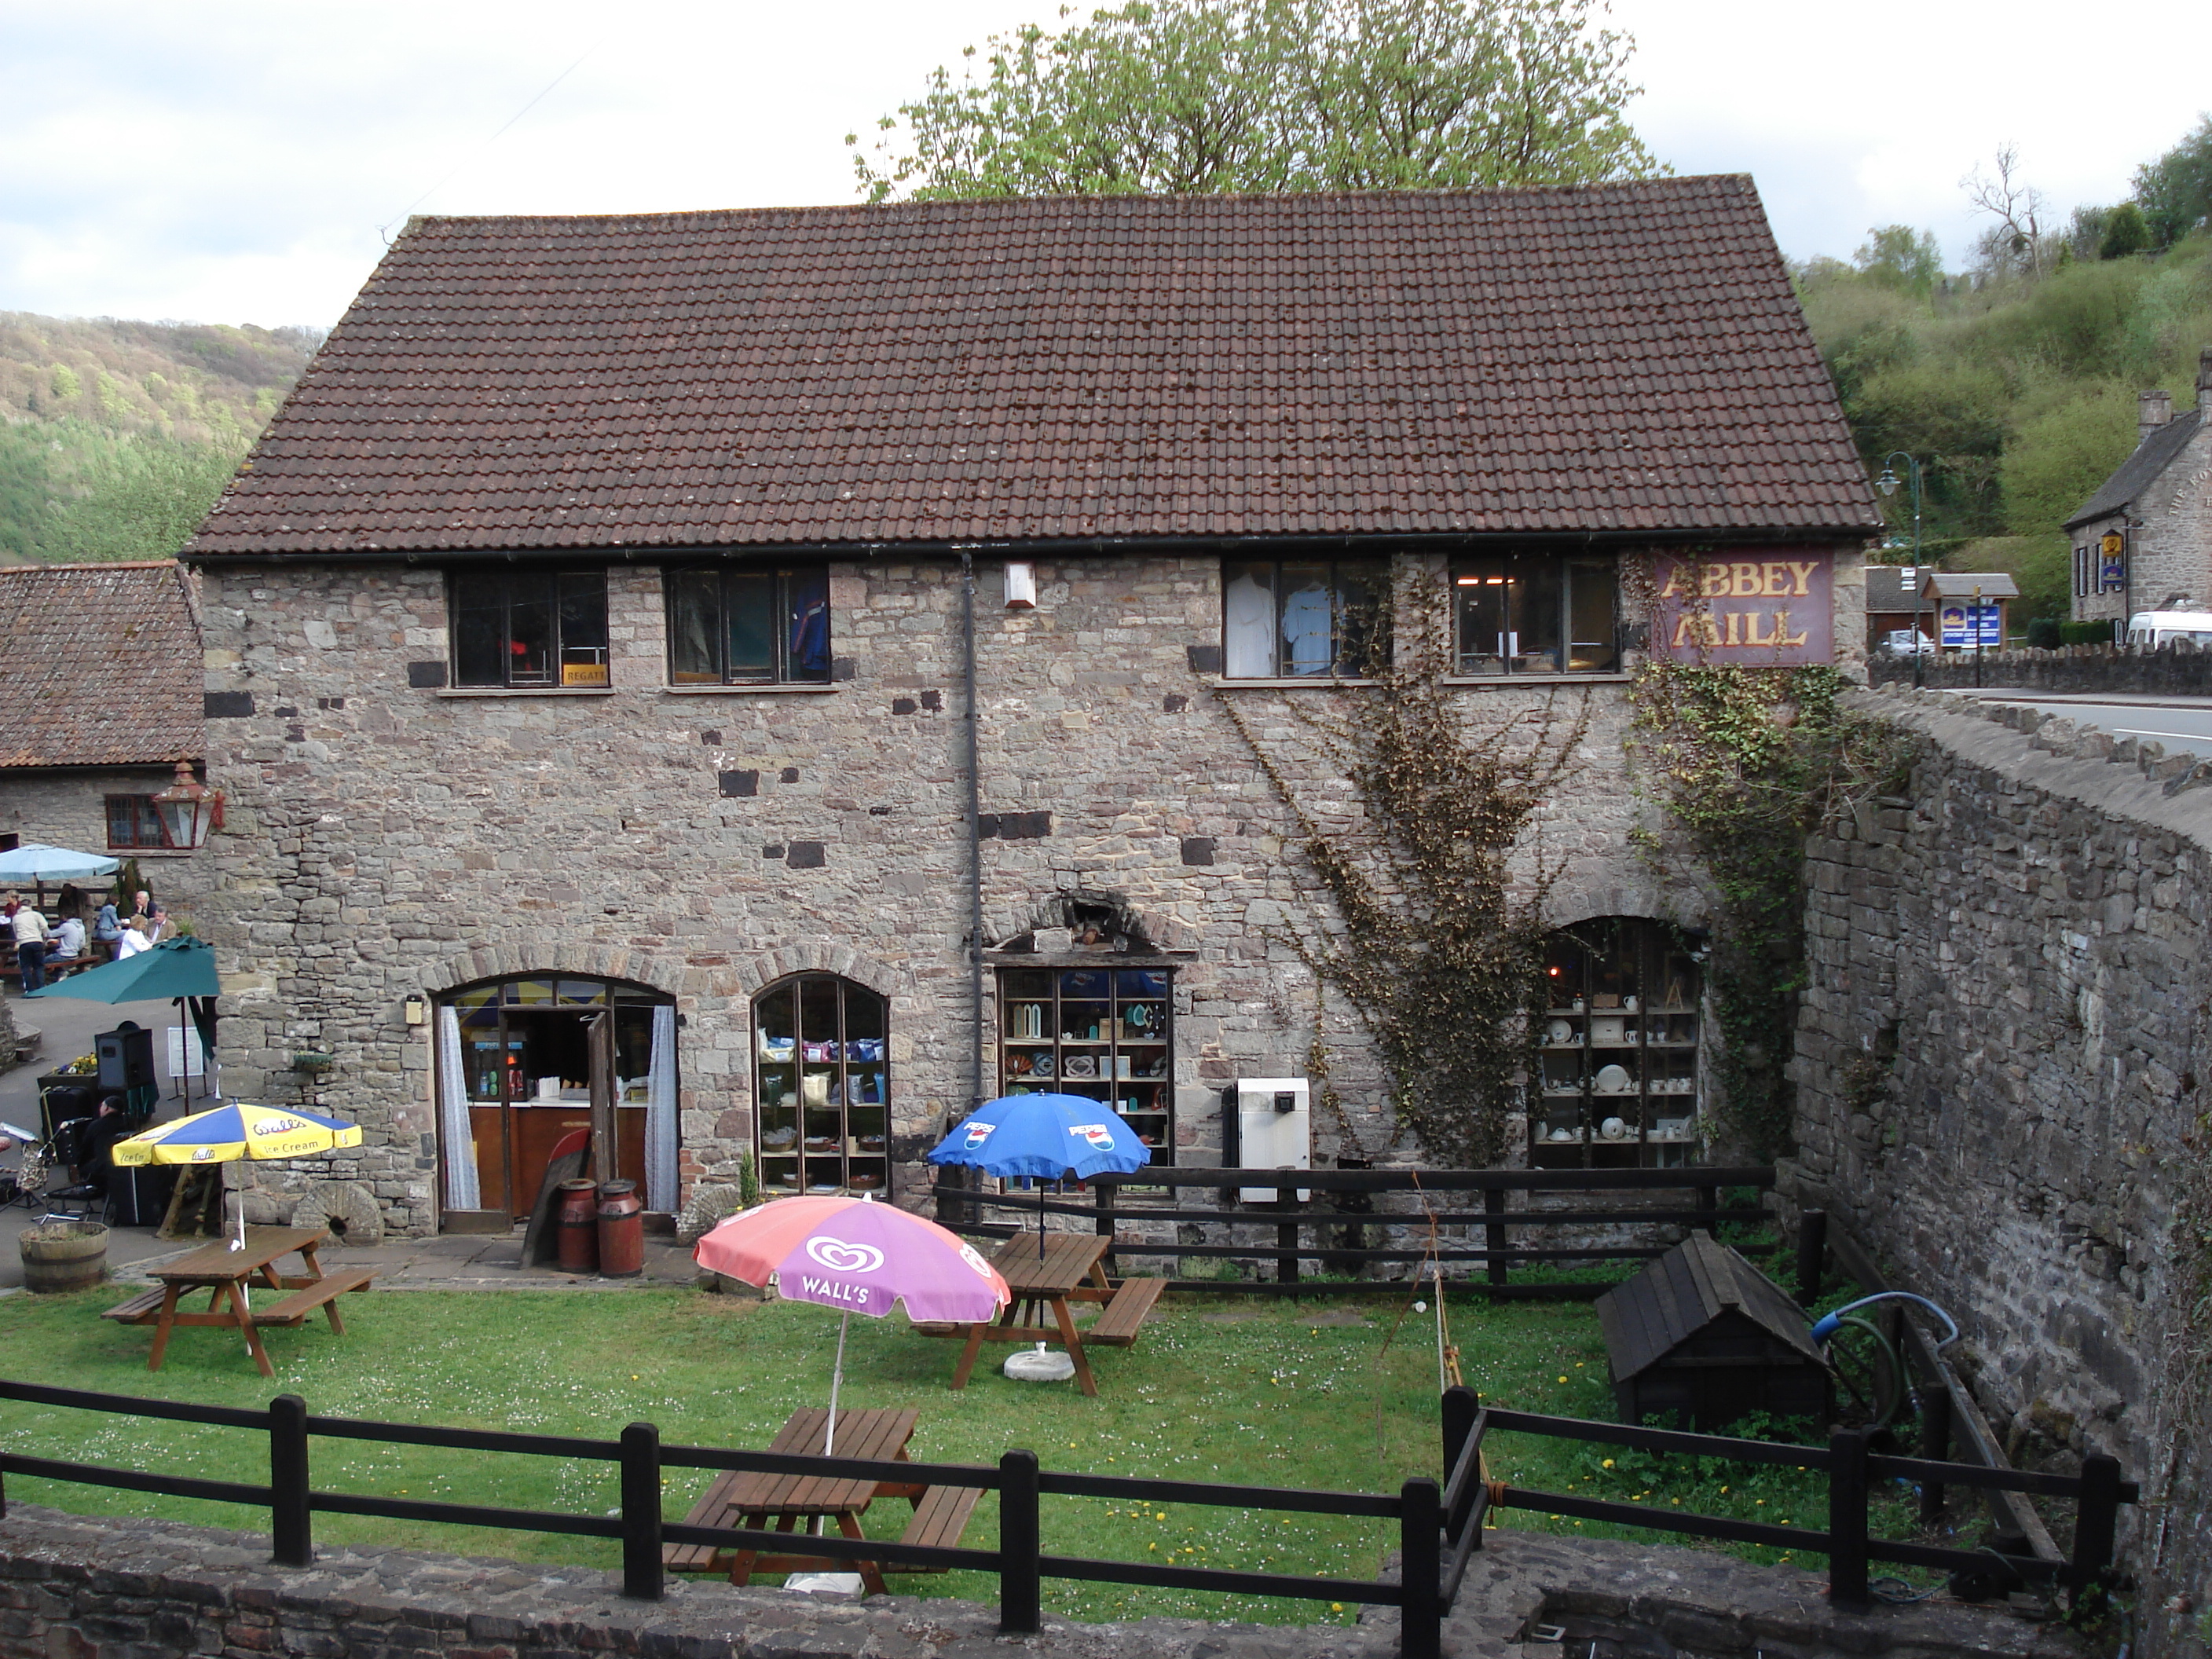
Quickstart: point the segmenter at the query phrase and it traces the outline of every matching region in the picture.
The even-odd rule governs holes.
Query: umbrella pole
[[[834,1455],[838,1401],[842,1381],[842,1363],[850,1316],[848,1310],[842,1313],[825,1433],[824,1457]],[[823,1529],[823,1517],[817,1515],[812,1522],[813,1534],[820,1536]]]

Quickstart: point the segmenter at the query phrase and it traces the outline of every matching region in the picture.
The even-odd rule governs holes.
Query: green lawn
[[[374,1292],[346,1299],[349,1335],[335,1340],[324,1325],[264,1333],[279,1379],[258,1378],[235,1338],[210,1328],[178,1331],[161,1372],[144,1369],[151,1334],[98,1319],[121,1292],[0,1299],[0,1374],[19,1380],[249,1407],[295,1391],[318,1413],[613,1438],[629,1420],[654,1421],[666,1443],[763,1447],[792,1409],[826,1400],[837,1321],[819,1308],[684,1291]],[[914,1335],[902,1318],[853,1321],[843,1400],[853,1406],[916,1406],[923,1415],[909,1454],[919,1460],[989,1462],[1011,1446],[1034,1449],[1047,1468],[1374,1492],[1439,1470],[1434,1316],[1412,1313],[1409,1295],[1359,1302],[1194,1297],[1165,1303],[1136,1348],[1094,1355],[1102,1394],[1012,1382],[984,1365],[964,1393],[947,1389],[957,1346]],[[1389,1522],[1048,1497],[1044,1546],[1051,1553],[1368,1577],[1396,1542]],[[1826,1522],[1822,1477],[1753,1465],[1716,1468],[1525,1436],[1498,1437],[1489,1445],[1493,1475],[1528,1486],[1650,1500],[1819,1528]],[[1612,1415],[1602,1343],[1588,1304],[1487,1305],[1455,1301],[1450,1316],[1469,1383],[1498,1405],[1601,1419]],[[613,1466],[317,1439],[314,1481],[325,1489],[602,1514],[617,1502]],[[216,1478],[265,1480],[265,1441],[252,1432],[0,1403],[9,1447],[15,1451]],[[612,1542],[319,1514],[319,1538],[538,1559],[616,1563]],[[1050,1610],[1089,1620],[1152,1613],[1285,1621],[1352,1613],[1314,1603],[1047,1582]],[[266,1527],[263,1511],[14,1478],[9,1497],[87,1513],[153,1514],[253,1531]],[[988,1576],[955,1573],[893,1580],[922,1594],[994,1597]],[[1510,1528],[1650,1537],[1516,1511],[1499,1517]],[[667,1512],[680,1518],[710,1474],[672,1470]],[[886,1501],[870,1512],[870,1532],[896,1536],[907,1505]],[[967,1541],[990,1547],[996,1516],[987,1497]]]

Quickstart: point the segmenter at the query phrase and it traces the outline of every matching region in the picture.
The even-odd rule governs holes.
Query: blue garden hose
[[[1917,1294],[1899,1291],[1884,1291],[1851,1302],[1820,1318],[1811,1328],[1809,1334],[1815,1344],[1825,1346],[1844,1321],[1844,1317],[1856,1310],[1885,1300],[1902,1300],[1913,1303],[1932,1313],[1942,1322],[1948,1334],[1934,1346],[1939,1350],[1959,1339],[1960,1333],[1953,1318],[1936,1303]]]

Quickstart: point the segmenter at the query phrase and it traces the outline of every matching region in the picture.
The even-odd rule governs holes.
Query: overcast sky
[[[848,202],[855,198],[844,133],[868,127],[969,43],[1022,21],[1051,21],[1057,0],[528,0],[100,4],[94,0],[0,0],[0,310],[270,325],[335,322],[406,213],[585,213]],[[1638,40],[1637,126],[1678,173],[1748,171],[1757,178],[1785,253],[1848,257],[1872,224],[1904,222],[1936,230],[1955,267],[1974,231],[1957,180],[2008,139],[2019,146],[2024,172],[2060,209],[2123,197],[2133,166],[2170,148],[2212,103],[2212,18],[2201,0],[2139,0],[2120,14],[1940,0],[1904,7],[1814,7],[1764,0],[1615,0],[1613,21]]]

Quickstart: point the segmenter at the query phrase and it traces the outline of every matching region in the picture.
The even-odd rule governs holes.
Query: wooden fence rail
[[[1109,1272],[1117,1255],[1273,1261],[1273,1281],[1173,1278],[1171,1287],[1202,1292],[1292,1293],[1370,1291],[1376,1281],[1353,1276],[1370,1266],[1391,1263],[1483,1269],[1474,1285],[1492,1298],[1578,1299],[1602,1295],[1606,1285],[1570,1280],[1513,1281],[1514,1269],[1540,1264],[1644,1261],[1662,1255],[1668,1245],[1516,1243],[1515,1233],[1610,1225],[1712,1230],[1725,1224],[1760,1224],[1771,1218],[1763,1207],[1721,1204],[1725,1188],[1771,1189],[1771,1166],[1542,1170],[1161,1169],[1089,1182],[1088,1203],[1073,1194],[990,1189],[955,1181],[946,1170],[929,1189],[939,1223],[973,1237],[1005,1237],[1050,1216],[1090,1222],[1097,1235],[1115,1239]],[[1147,1240],[1125,1230],[1149,1224],[1176,1227],[1196,1222],[1275,1229],[1273,1243]],[[1481,1241],[1438,1235],[1413,1245],[1369,1246],[1369,1229],[1481,1228]],[[1567,1209],[1511,1207],[1512,1194],[1595,1195],[1598,1202]],[[1219,1189],[1212,1205],[1146,1201],[1139,1194],[1160,1190]],[[1607,1194],[1690,1193],[1690,1204],[1604,1204]],[[1419,1207],[1388,1211],[1371,1207],[1381,1194],[1409,1195]],[[1307,1261],[1343,1276],[1322,1280],[1305,1277]],[[1247,1202],[1235,1195],[1245,1189],[1268,1189],[1273,1199]],[[1478,1194],[1481,1209],[1459,1207],[1452,1200]],[[1777,1247],[1749,1243],[1738,1247],[1759,1255]]]

